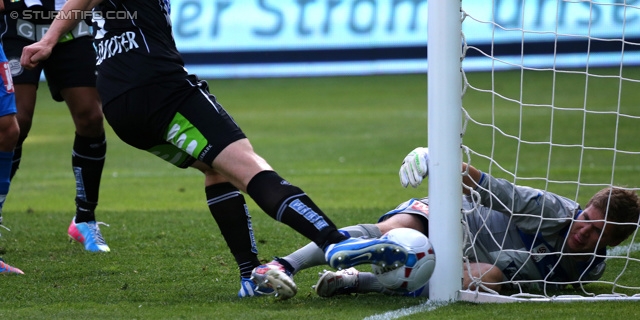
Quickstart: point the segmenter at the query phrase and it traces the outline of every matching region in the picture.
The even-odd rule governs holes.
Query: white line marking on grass
[[[449,304],[449,302],[435,302],[428,300],[424,303],[419,305],[387,312],[380,314],[375,315],[364,318],[364,320],[381,320],[396,319],[418,313],[427,312],[432,311],[439,307]]]
[[[634,243],[634,244],[622,246],[618,246],[610,249],[607,251],[607,255],[610,256],[622,256],[627,255],[627,252],[635,252],[640,251],[640,243]]]

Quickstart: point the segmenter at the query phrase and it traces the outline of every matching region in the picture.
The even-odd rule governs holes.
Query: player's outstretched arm
[[[59,40],[61,36],[73,29],[82,19],[84,15],[80,14],[73,14],[68,12],[78,12],[90,10],[103,1],[101,0],[68,0],[62,8],[58,16],[51,25],[41,40],[31,45],[24,47],[20,61],[21,65],[28,69],[34,68],[39,62],[47,59],[50,55],[53,48]]]

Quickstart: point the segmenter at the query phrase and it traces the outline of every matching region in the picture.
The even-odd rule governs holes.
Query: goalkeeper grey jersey
[[[592,258],[588,261],[580,261],[562,254],[567,233],[573,219],[582,214],[579,204],[564,197],[528,187],[518,186],[503,179],[497,179],[483,173],[477,190],[481,199],[474,199],[470,196],[463,197],[463,208],[468,226],[464,255],[475,261],[496,264],[504,273],[506,280],[535,287],[544,283],[550,285],[582,280],[594,280],[600,278],[604,271],[606,250],[597,253],[599,257]]]

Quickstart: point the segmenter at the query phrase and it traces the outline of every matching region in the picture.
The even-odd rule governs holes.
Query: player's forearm
[[[475,189],[482,177],[482,173],[474,167],[463,162],[462,172],[468,174],[463,174],[463,184],[473,189]],[[463,193],[470,194],[469,189],[463,187]]]
[[[58,16],[53,22],[41,40],[41,42],[52,47],[57,43],[60,37],[72,30],[83,19],[84,15],[82,14],[70,14],[76,12],[89,11],[101,2],[103,0],[68,0],[63,7],[62,7]]]

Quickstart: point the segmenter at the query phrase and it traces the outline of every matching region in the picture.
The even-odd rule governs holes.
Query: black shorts
[[[210,165],[218,154],[231,143],[247,137],[233,119],[209,92],[205,81],[198,81],[194,76],[179,82],[160,83],[132,89],[112,100],[102,107],[106,120],[121,140],[132,146],[149,152],[181,168],[185,168],[192,164],[196,159]]]
[[[5,53],[8,58],[14,84],[34,84],[38,86],[43,69],[53,99],[60,102],[63,101],[60,91],[66,88],[81,87],[96,87],[96,54],[93,45],[92,37],[81,37],[69,41],[57,44],[54,48],[50,57],[31,70],[26,69],[20,65],[20,57],[22,53],[23,47],[33,43],[32,41],[20,38],[6,38],[2,39]]]

